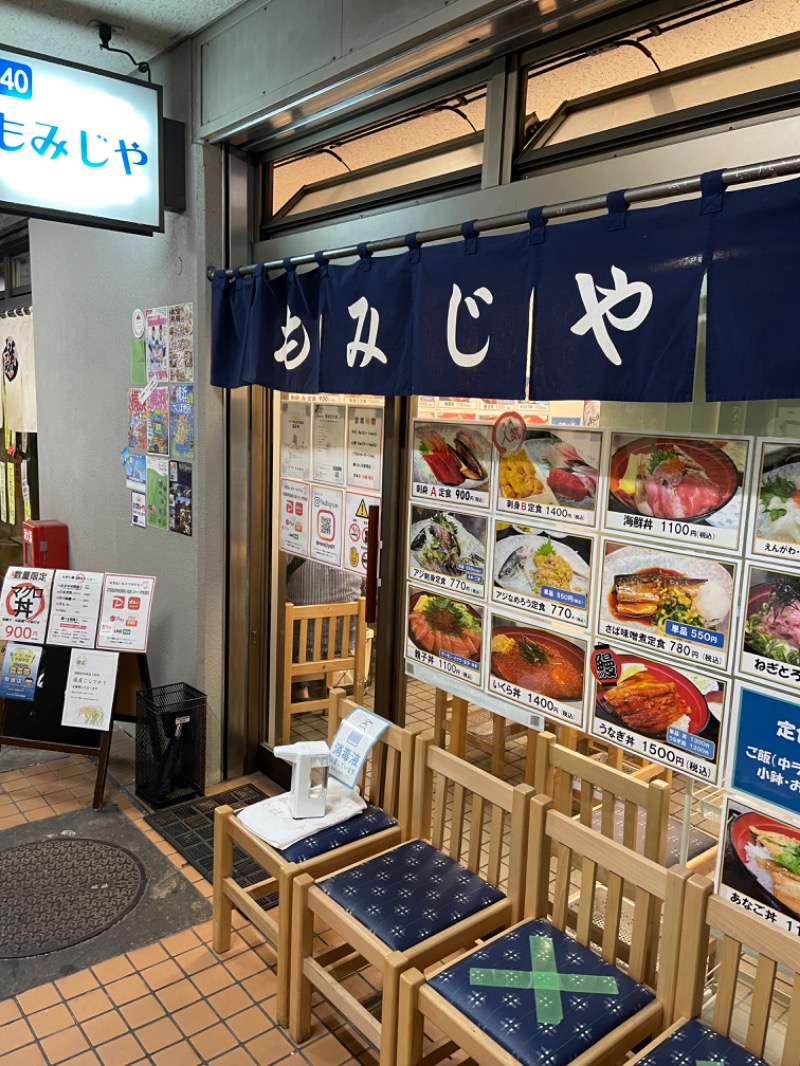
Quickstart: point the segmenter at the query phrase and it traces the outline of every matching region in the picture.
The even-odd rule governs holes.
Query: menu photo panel
[[[411,503],[410,512],[408,574],[411,581],[441,590],[485,598],[488,579],[488,547],[489,517],[478,513],[460,512],[450,507],[434,508]]]
[[[759,438],[756,443],[754,467],[753,501],[748,542],[751,554],[779,566],[800,566],[800,444],[797,440]]]
[[[472,603],[454,596],[409,585],[407,607],[406,658],[477,687],[481,684],[486,609],[481,605]]]
[[[728,713],[729,679],[696,670],[687,664],[680,667],[652,658],[649,654],[599,642],[590,653],[590,666],[595,682],[589,713],[591,734],[598,738],[704,782],[718,784],[721,774]]]
[[[800,573],[771,567],[764,563],[746,563],[741,600],[741,623],[739,635],[738,670],[741,674],[776,685],[791,693],[800,694]]]
[[[672,659],[723,669],[728,666],[731,650],[738,563],[723,558],[715,559],[704,552],[692,554],[603,537],[601,549],[602,565],[597,613],[597,636],[654,650]]]
[[[489,508],[491,501],[492,446],[491,426],[475,423],[466,425],[418,420],[414,423],[411,453],[411,493],[414,500],[427,501],[435,507],[443,504],[457,508]]]
[[[588,645],[587,639],[547,622],[541,627],[528,621],[492,611],[491,617],[486,688],[491,695],[504,698],[537,714],[580,730],[584,729],[586,700],[588,693],[587,668],[586,664]]]
[[[497,471],[495,508],[498,514],[513,515],[521,519],[547,519],[572,523],[592,528],[596,525],[598,514],[598,486],[600,482],[602,439],[601,431],[539,427],[527,429],[522,446],[515,451],[496,456]]]
[[[541,622],[546,619],[586,628],[590,623],[593,571],[596,561],[596,541],[593,535],[546,524],[531,525],[504,520],[495,520],[491,597],[494,602],[502,607],[534,614]]]
[[[668,540],[687,547],[703,546],[722,551],[738,551],[743,541],[749,477],[749,438],[710,438],[664,434],[646,435],[613,432],[611,438],[605,520],[606,531],[624,533],[636,539]]]

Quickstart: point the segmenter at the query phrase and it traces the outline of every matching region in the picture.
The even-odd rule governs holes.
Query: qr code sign
[[[317,523],[318,534],[321,540],[332,541],[334,538],[334,515],[329,511],[319,511]]]

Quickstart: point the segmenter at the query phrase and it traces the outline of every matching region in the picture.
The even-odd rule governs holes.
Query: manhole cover
[[[25,844],[0,851],[0,958],[21,958],[59,951],[101,934],[122,919],[138,903],[146,883],[146,872],[140,861],[124,847],[96,840],[58,838]]]

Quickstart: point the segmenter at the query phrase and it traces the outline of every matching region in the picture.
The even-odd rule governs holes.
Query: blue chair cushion
[[[505,899],[505,894],[422,840],[413,840],[385,853],[366,860],[353,868],[319,882],[320,888],[393,950],[405,950],[491,905]]]
[[[696,1066],[696,1064],[713,1064],[713,1066],[766,1066],[763,1060],[751,1054],[741,1047],[697,1020],[693,1019],[684,1024],[672,1034],[653,1048],[641,1061],[639,1066]]]
[[[524,1066],[564,1066],[654,999],[653,993],[544,920],[526,921],[429,979],[432,987]]]
[[[296,864],[329,852],[340,847],[376,834],[397,825],[397,821],[377,807],[368,804],[366,809],[352,818],[313,834],[280,851],[281,857]]]

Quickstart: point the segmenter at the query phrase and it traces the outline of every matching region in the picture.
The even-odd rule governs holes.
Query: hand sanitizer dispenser
[[[290,795],[290,808],[293,818],[320,817],[325,815],[330,751],[326,742],[300,742],[293,744],[274,747],[274,755],[293,765]]]

